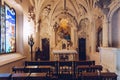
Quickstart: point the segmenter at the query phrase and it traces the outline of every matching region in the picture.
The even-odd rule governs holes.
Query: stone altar
[[[78,57],[78,54],[76,50],[70,50],[65,49],[61,50],[53,50],[54,58],[55,61],[62,61],[60,60],[69,61],[73,61],[78,60],[77,55]]]

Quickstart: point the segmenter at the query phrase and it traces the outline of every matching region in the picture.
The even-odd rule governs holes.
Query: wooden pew
[[[58,74],[58,62],[56,61],[31,61],[33,62],[29,61],[25,61],[25,66],[36,66],[34,65],[42,67],[43,66],[44,67],[45,66],[49,66],[50,68],[50,74],[56,74],[54,75]]]
[[[114,73],[108,72],[110,73],[106,72],[102,72],[101,75],[101,80],[117,80],[117,75]]]
[[[74,61],[58,61],[58,70],[59,74],[58,72],[58,78],[61,80],[75,80],[74,77],[75,79],[74,66]]]
[[[75,74],[79,75],[79,72],[83,72],[79,69],[79,66],[81,68],[81,66],[88,66],[89,67],[90,65],[95,65],[95,61],[91,61],[92,60],[76,61],[74,62],[74,69],[76,70],[74,72],[75,72]],[[84,68],[84,67],[83,67]],[[79,69],[79,70],[78,70]],[[84,70],[85,70],[85,69]]]
[[[101,72],[102,73],[94,72],[84,72],[78,76],[78,80],[117,80],[117,75],[115,73]]]
[[[63,75],[64,72],[68,72],[69,74],[73,73],[73,69],[74,65],[72,61],[60,61],[58,62],[59,74],[62,73]]]
[[[46,73],[16,73],[12,74],[12,75],[11,79],[14,80],[45,80],[49,77],[46,76]]]
[[[22,66],[17,67],[19,66],[14,66],[13,68],[12,66],[12,71],[15,73],[22,73],[26,72],[25,69],[25,68],[26,67]]]
[[[90,72],[97,72],[97,71],[101,72],[103,68],[102,65],[91,65],[90,68]]]
[[[0,73],[0,80],[10,80],[11,79],[11,75],[13,74],[10,73]]]
[[[76,67],[82,65],[90,65],[88,66],[92,65],[95,65],[95,61],[92,61],[86,60],[84,61],[75,61],[75,65]]]
[[[103,67],[100,65],[90,65],[92,66],[86,65],[80,65],[82,66],[78,66],[77,69],[78,73],[77,71],[77,76],[83,73],[84,72],[101,72]]]
[[[13,73],[11,77],[12,80],[28,80],[28,79],[30,75],[30,73]]]
[[[57,61],[25,61],[25,66],[56,66],[57,65]]]
[[[81,80],[102,80],[100,78],[100,74],[99,76],[97,72],[85,72],[81,74],[82,75],[78,77],[78,80],[80,79]]]
[[[50,71],[50,67],[48,66],[41,66],[43,67],[39,66],[41,67],[31,66],[24,66],[26,67],[22,66],[20,67],[13,67],[13,72],[18,73],[40,73],[44,72],[49,73]]]

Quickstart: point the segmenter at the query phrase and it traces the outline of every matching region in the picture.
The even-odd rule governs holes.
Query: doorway
[[[49,52],[49,39],[48,38],[44,38],[43,40],[42,38],[42,59],[40,60],[49,60],[50,59],[49,56],[50,55]]]
[[[79,38],[79,46],[78,44],[79,52],[79,60],[86,60],[86,39],[82,38]]]

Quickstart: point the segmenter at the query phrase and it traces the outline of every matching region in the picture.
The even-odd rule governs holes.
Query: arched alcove
[[[120,47],[120,37],[119,39],[120,35],[120,28],[119,24],[120,18],[120,8],[118,8],[114,13],[112,17],[111,24],[111,29],[112,31],[111,32],[112,36],[111,34],[112,40],[112,47],[118,47],[116,48]]]

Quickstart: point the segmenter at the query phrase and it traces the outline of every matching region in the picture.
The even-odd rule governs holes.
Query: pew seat
[[[47,74],[45,73],[16,73],[12,74],[12,78],[11,76],[12,80],[46,80],[47,76]]]
[[[11,74],[12,73],[0,73],[0,80],[10,80]]]
[[[117,75],[114,73],[106,72],[102,72],[101,75],[102,80],[117,80]]]

